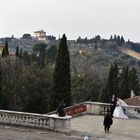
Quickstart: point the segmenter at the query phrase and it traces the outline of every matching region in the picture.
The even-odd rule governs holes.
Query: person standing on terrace
[[[64,112],[65,105],[64,101],[61,101],[57,109],[58,116],[63,117],[65,116],[65,110]]]

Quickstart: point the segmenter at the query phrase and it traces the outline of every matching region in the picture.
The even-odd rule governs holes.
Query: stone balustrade
[[[107,109],[110,109],[110,104],[106,103],[94,102],[88,102],[88,101],[84,103],[87,107],[87,111],[85,112],[88,114],[103,115],[107,112]],[[130,117],[133,117],[132,113],[136,113],[136,115],[139,114],[140,116],[140,106],[122,106],[123,109],[125,113],[126,114]],[[134,111],[136,112],[133,112]]]
[[[73,115],[71,116],[76,117],[82,115],[88,114],[101,115],[105,115],[108,109],[110,110],[110,105],[109,103],[93,102],[88,101],[86,102],[85,102],[71,106],[67,107],[65,110],[66,110],[66,114]],[[131,111],[134,111],[140,114],[140,107],[138,106],[122,106],[123,109],[125,113],[126,114],[131,117],[132,117],[131,113]],[[50,112],[49,114],[55,114],[56,112],[55,110],[54,112]],[[133,113],[135,112],[132,112]]]
[[[107,109],[110,109],[110,104],[98,102],[90,102],[88,101],[84,103],[87,107],[87,109],[86,113],[89,114],[102,115],[106,114],[104,113],[107,112]]]
[[[58,129],[69,129],[70,127],[70,123],[71,117],[69,116],[63,117],[59,117],[56,115],[37,114],[33,113],[18,112],[14,111],[0,110],[0,124],[9,125],[19,126],[28,127],[38,128],[53,129],[53,130]]]
[[[4,110],[0,110],[0,124],[7,125],[19,126],[26,127],[39,128],[55,130],[59,129],[60,130],[65,130],[70,129],[71,125],[71,116],[60,117],[55,113],[57,112],[52,112],[48,115],[49,114],[40,114],[32,113],[20,112]],[[84,102],[84,103],[66,108],[67,112],[67,114],[71,114],[73,115],[78,114],[83,115],[88,114],[101,115],[105,115],[105,114],[107,111],[107,109],[110,109],[110,104],[97,102]],[[122,106],[122,109],[123,107],[125,113],[130,117],[135,117],[136,115],[140,116],[140,107],[138,106]],[[138,116],[137,118],[139,118]]]
[[[139,118],[140,120],[140,106],[124,106],[121,108],[123,108],[126,115],[132,118]]]

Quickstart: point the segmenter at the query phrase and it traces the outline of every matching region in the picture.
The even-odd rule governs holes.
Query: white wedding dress
[[[124,110],[123,112],[122,106],[129,106],[127,104],[120,99],[118,99],[116,108],[115,109],[113,115],[113,117],[118,118],[124,119],[128,119],[128,116],[124,114]]]

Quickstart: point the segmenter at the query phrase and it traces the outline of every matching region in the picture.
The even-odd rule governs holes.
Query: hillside
[[[109,41],[111,40],[107,40],[105,41],[101,40],[96,44],[97,46],[97,50],[95,47],[95,43],[91,44],[87,44],[81,43],[82,44],[77,43],[70,45],[69,48],[71,56],[71,64],[76,68],[77,72],[82,73],[84,72],[85,67],[89,69],[90,70],[94,68],[100,68],[101,71],[103,69],[104,71],[108,70],[109,67],[112,62],[116,61],[119,65],[120,67],[124,66],[135,67],[138,71],[140,74],[139,64],[140,66],[139,58],[139,54],[138,49],[139,51],[140,43],[137,47],[133,47],[132,43],[127,43],[129,42],[124,43],[121,45],[119,45],[115,42]]]

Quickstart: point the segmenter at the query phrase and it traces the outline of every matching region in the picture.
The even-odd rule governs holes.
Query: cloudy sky
[[[24,33],[28,33],[32,34],[36,30],[44,29],[48,34],[52,34],[57,37],[65,32],[68,38],[69,39],[75,39],[79,36],[84,37],[92,37],[99,34],[104,38],[109,38],[111,34],[115,34],[124,35],[125,38],[136,42],[140,42],[140,0],[0,0],[0,37],[11,36],[12,34],[16,37],[21,37]]]

